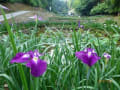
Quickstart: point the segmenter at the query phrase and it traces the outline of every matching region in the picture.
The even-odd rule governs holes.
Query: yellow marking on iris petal
[[[33,59],[37,64],[38,58],[38,57],[33,57]]]
[[[88,52],[88,57],[90,57],[92,53],[93,52]]]

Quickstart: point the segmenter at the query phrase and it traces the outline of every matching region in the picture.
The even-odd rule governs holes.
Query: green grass
[[[22,29],[30,29],[34,27],[36,23],[37,22],[32,21],[28,21],[28,22],[19,23],[15,24],[16,23],[10,24],[11,28],[13,28],[13,31],[19,30],[18,31]],[[64,26],[72,25],[72,23],[77,24],[77,22],[59,22],[53,21],[55,22],[51,21],[39,21],[37,27],[39,28],[47,26],[59,26],[63,25],[61,26],[66,25]],[[7,33],[7,30],[5,29],[7,29],[4,23],[0,25],[0,34]]]
[[[85,25],[86,29],[90,29],[90,31],[88,30],[83,31],[79,28],[76,32],[75,28],[78,26],[75,24],[66,24],[66,28],[67,27],[71,26],[73,31],[66,31],[65,33],[64,29],[56,30],[54,31],[49,28],[45,29],[44,33],[37,34],[40,31],[35,31],[35,23],[32,23],[24,27],[29,30],[29,34],[26,34],[21,31],[21,25],[23,25],[24,24],[13,25],[13,27],[9,30],[14,30],[17,26],[17,30],[14,32],[12,32],[14,44],[18,52],[25,52],[38,49],[40,53],[44,53],[45,55],[40,59],[46,60],[48,64],[47,70],[44,75],[43,75],[36,79],[30,75],[30,70],[22,64],[23,69],[26,77],[28,88],[30,90],[38,89],[39,90],[93,90],[106,90],[110,88],[110,90],[119,90],[120,88],[120,67],[119,69],[120,61],[120,46],[119,42],[120,38],[119,29],[115,27],[111,27],[111,24],[107,24],[105,28],[104,24],[91,22],[88,19],[88,22],[82,23]],[[11,64],[9,63],[11,59],[14,55],[14,50],[11,48],[13,47],[10,41],[12,39],[7,36],[6,34],[6,38],[1,38],[0,41],[0,82],[0,89],[3,90],[3,85],[7,83],[10,90],[22,90],[23,89],[23,85],[22,81],[20,77],[19,69],[17,64]],[[88,67],[75,57],[75,52],[78,51],[82,50],[87,47],[90,47],[95,49],[98,54],[101,58],[91,69],[91,74],[90,72],[89,80],[87,80],[86,76],[87,78]],[[105,64],[105,60],[103,56],[103,52],[108,52],[112,56],[110,60],[109,60],[107,64]],[[50,27],[52,23],[48,22],[46,23],[50,23],[50,26],[47,26],[45,22],[46,27]],[[58,24],[62,27],[64,27],[64,24]],[[57,24],[53,22],[55,27]],[[100,34],[100,36],[99,37],[96,35]],[[38,26],[43,24],[38,24]],[[38,27],[36,28],[39,30]]]

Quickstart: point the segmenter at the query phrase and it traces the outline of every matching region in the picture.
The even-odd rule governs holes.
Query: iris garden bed
[[[4,89],[4,85],[7,84],[9,89],[12,90],[16,89],[19,90],[34,90],[32,89],[39,90],[85,90],[83,89],[92,90],[104,90],[108,89],[113,90],[119,90],[120,88],[120,79],[119,81],[120,75],[120,67],[119,69],[120,61],[120,53],[119,42],[120,38],[119,30],[119,26],[114,23],[106,24],[108,23],[98,23],[87,21],[89,22],[82,22],[82,25],[84,25],[84,28],[79,28],[78,23],[78,21],[76,22],[65,23],[61,22],[58,23],[54,22],[38,22],[37,27],[35,26],[37,22],[30,22],[26,24],[13,24],[10,28],[6,20],[5,26],[4,24],[0,31],[5,30],[7,31],[6,36],[1,38],[0,41],[0,82],[0,89],[2,90]],[[35,52],[33,51],[38,50],[43,55],[39,57],[42,60],[47,63],[47,68],[43,71],[45,72],[37,76],[32,73],[34,67],[30,66],[26,67],[26,63],[29,63],[27,62],[18,64],[18,61],[21,60],[18,56],[18,60],[17,63],[11,64],[10,61],[15,57],[18,52],[27,53],[27,55],[29,51]],[[65,31],[63,28],[59,29],[53,30],[49,27],[53,25],[55,27],[63,27],[67,28],[71,27],[71,30]],[[46,27],[44,33],[39,33],[38,35],[38,30],[42,30],[38,27],[44,27],[42,26]],[[29,34],[22,32],[25,29],[29,30]],[[107,53],[111,56],[108,58],[103,54]],[[86,49],[86,48],[91,48],[89,53]],[[85,62],[84,59],[87,58],[86,60],[90,62]],[[94,65],[89,63],[93,63],[94,59],[95,61]],[[45,67],[41,65],[40,68],[41,68]],[[89,55],[84,57],[82,55]],[[93,56],[93,57],[89,58],[92,54]],[[76,52],[80,52],[77,54],[76,56]],[[94,55],[97,59],[94,58],[93,59]],[[14,32],[11,30],[15,30]],[[35,56],[33,54],[29,54]]]

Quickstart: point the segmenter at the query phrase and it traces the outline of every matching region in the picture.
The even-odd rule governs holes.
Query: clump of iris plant
[[[35,77],[39,77],[40,76],[46,71],[47,67],[47,62],[43,60],[42,60],[38,58],[44,54],[41,54],[37,51],[39,50],[34,50],[36,51],[30,51],[25,53],[21,52],[17,53],[15,57],[14,56],[10,62],[11,64],[16,63],[27,63],[25,64],[26,66],[26,67],[30,68],[30,70],[31,74]]]
[[[85,64],[86,64],[90,67],[91,67],[97,62],[100,58],[97,54],[94,49],[90,48],[86,48],[85,50],[81,51],[75,53],[75,56]],[[87,81],[89,78],[90,72],[90,68],[89,69],[89,70],[87,74]]]
[[[85,50],[81,51],[75,53],[75,56],[85,64],[86,64],[90,67],[94,65],[100,58],[97,54],[94,49],[90,48],[86,48]]]

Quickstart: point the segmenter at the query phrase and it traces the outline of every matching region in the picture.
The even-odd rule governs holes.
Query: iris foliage
[[[9,26],[6,21],[7,28],[10,33],[4,34],[1,35],[0,40],[0,82],[0,89],[2,90],[4,85],[4,84],[8,84],[9,89],[12,90],[21,90],[25,88],[24,86],[25,86],[30,90],[79,90],[83,90],[86,88],[91,90],[91,89],[95,90],[100,89],[105,90],[109,88],[112,90],[119,90],[120,88],[120,79],[119,81],[120,75],[120,70],[119,66],[120,62],[120,58],[119,37],[120,37],[119,30],[118,26],[115,26],[115,24],[106,24],[108,23],[96,25],[100,26],[101,30],[95,31],[93,30],[97,27],[95,26],[94,22],[89,21],[85,23],[92,23],[91,28],[89,24],[85,24],[85,30],[81,29],[76,29],[77,25],[71,23],[72,31],[64,31],[63,29],[57,30],[59,29],[53,30],[47,27],[46,28],[44,32],[45,33],[39,33],[38,35],[38,29],[36,26],[27,30],[29,30],[29,34],[27,34],[20,30],[12,31],[15,27],[10,27],[9,29]],[[35,49],[39,50],[40,53],[44,53],[44,54],[41,58],[41,59],[46,60],[48,64],[46,72],[41,76],[37,78],[33,77],[30,72],[31,71],[27,68],[26,68],[24,64],[10,64],[10,60],[15,56],[15,53],[20,52],[27,52],[33,50],[37,50]],[[86,47],[95,49],[95,51],[101,58],[95,65],[91,67],[91,72],[89,76],[89,79],[86,78],[88,70],[88,67],[75,57],[75,52],[84,50]],[[111,57],[107,63],[106,65],[105,60],[105,59],[103,55],[104,52],[110,53]],[[23,73],[25,76],[24,80],[22,81],[20,73]],[[19,69],[18,65],[23,68],[23,72],[19,72]],[[25,80],[27,83],[27,85],[25,85]],[[64,25],[60,26],[64,28]],[[111,29],[111,31],[108,30]],[[90,30],[92,29],[93,31]]]

